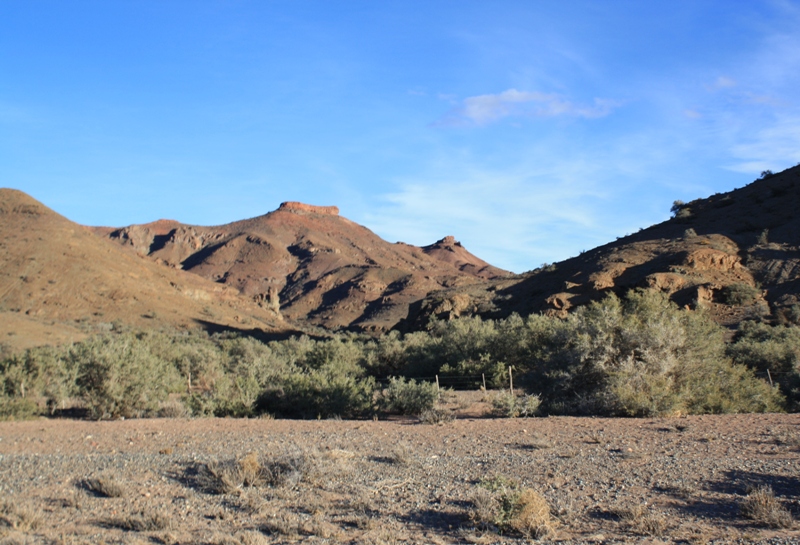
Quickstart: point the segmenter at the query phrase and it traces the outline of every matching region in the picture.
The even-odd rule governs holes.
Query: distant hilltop
[[[298,202],[290,201],[288,202],[284,202],[280,204],[279,210],[307,212],[337,216],[339,215],[339,208],[335,206],[316,206]]]

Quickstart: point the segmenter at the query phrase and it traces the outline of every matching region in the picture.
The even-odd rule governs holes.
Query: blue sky
[[[206,226],[264,214],[288,199],[340,207],[342,214],[389,240],[423,245],[452,234],[474,253],[496,265],[518,272],[571,256],[667,218],[673,199],[689,200],[746,185],[764,169],[781,170],[800,162],[800,2],[716,0],[630,1],[331,1],[5,0],[0,4],[0,186],[19,188],[76,222],[93,225],[124,225],[168,218]]]

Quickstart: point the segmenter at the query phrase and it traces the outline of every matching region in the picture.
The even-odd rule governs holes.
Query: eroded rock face
[[[741,269],[740,259],[738,256],[714,249],[709,248],[707,249],[701,249],[688,252],[684,260],[684,264],[689,267],[700,270],[736,271]]]
[[[649,288],[659,290],[671,294],[676,292],[684,287],[686,280],[683,276],[673,273],[655,273],[646,277],[646,283]]]

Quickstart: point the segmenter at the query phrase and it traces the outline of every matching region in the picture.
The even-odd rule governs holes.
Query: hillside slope
[[[96,236],[88,229],[61,216],[22,192],[11,189],[0,189],[0,330],[4,333],[0,343],[16,348],[78,340],[89,333],[110,329],[114,322],[141,328],[164,327],[257,329],[268,332],[277,332],[289,329],[276,313],[239,296],[237,290],[190,274],[157,265]]]
[[[331,329],[347,328],[375,332],[386,331],[407,315],[409,306],[431,292],[447,287],[486,283],[487,279],[506,277],[509,273],[496,268],[472,255],[450,236],[423,248],[401,243],[390,244],[366,228],[340,216],[336,207],[321,207],[289,202],[266,215],[225,225],[209,227],[187,225],[168,220],[120,228],[94,228],[95,232],[169,267],[185,270],[222,285],[231,287],[258,304],[279,312],[289,319]]]
[[[424,327],[432,316],[442,319],[474,314],[497,318],[516,312],[523,315],[538,312],[564,316],[569,310],[610,293],[622,294],[631,288],[646,287],[662,290],[681,306],[705,308],[720,323],[732,326],[746,318],[759,317],[779,322],[800,320],[800,208],[800,165],[756,181],[743,188],[676,206],[675,216],[671,219],[559,263],[511,278],[491,281],[482,286],[456,287],[432,294],[412,307],[403,327],[409,329]]]

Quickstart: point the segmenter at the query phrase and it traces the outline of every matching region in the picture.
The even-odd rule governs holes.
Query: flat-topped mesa
[[[319,206],[311,205],[299,202],[290,201],[281,203],[279,210],[289,211],[308,212],[319,214],[338,216],[339,214],[339,208],[335,206]]]
[[[446,236],[440,240],[435,243],[436,244],[444,245],[447,246],[453,245],[457,246],[461,246],[460,242],[456,241],[455,237],[450,235],[451,236]]]

